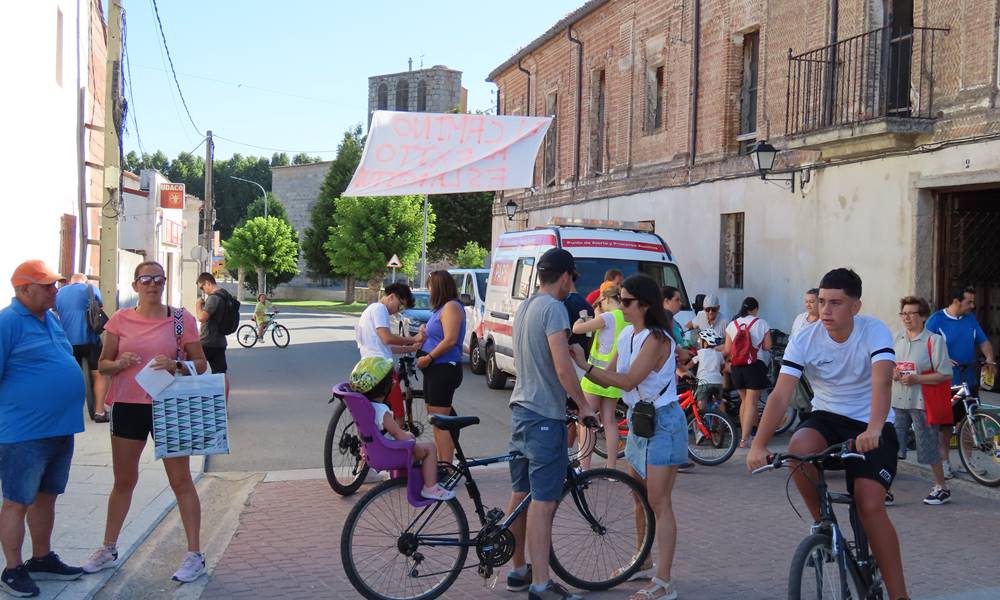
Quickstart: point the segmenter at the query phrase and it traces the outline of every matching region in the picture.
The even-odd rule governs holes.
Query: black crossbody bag
[[[641,398],[632,409],[632,413],[630,423],[631,430],[636,436],[644,438],[652,438],[655,432],[656,426],[656,409],[654,403]],[[673,383],[672,379],[662,388],[655,398],[661,397],[669,388]],[[634,348],[630,343],[630,351],[634,353]],[[632,340],[634,343],[634,333]]]

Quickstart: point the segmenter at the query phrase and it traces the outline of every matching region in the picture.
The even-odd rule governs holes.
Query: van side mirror
[[[474,301],[472,297],[466,293],[462,293],[464,294],[460,294],[459,299],[460,303],[466,306],[474,306]]]

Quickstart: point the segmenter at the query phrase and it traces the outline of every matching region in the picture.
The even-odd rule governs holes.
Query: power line
[[[155,16],[163,44],[167,57],[175,84],[182,103],[192,126],[199,135],[202,135],[202,131],[196,124],[191,114],[181,89],[173,63],[158,10],[157,0],[152,0]]]
[[[300,153],[334,153],[338,151],[336,149],[318,150],[293,150],[257,145],[242,142],[228,138],[215,133],[214,137],[236,144],[258,149],[297,154]]]
[[[131,76],[129,55],[127,44],[127,32],[126,11],[122,10],[122,45],[124,58],[126,79],[127,79],[127,91],[129,98],[128,103],[129,113],[131,114],[138,146],[141,154],[146,154],[142,143],[136,114],[132,80]]]

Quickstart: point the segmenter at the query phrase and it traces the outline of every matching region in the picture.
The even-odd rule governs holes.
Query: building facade
[[[458,111],[464,113],[467,109],[467,100],[466,91],[461,84],[462,73],[442,65],[437,65],[428,69],[410,70],[403,72],[369,77],[368,102],[368,115],[370,123],[372,113],[376,110],[431,112],[441,113]]]
[[[979,291],[979,318],[996,344],[1000,339],[1000,235],[1000,120],[998,110],[998,11],[997,3],[895,0],[677,0],[591,0],[497,67],[489,76],[498,85],[498,108],[504,114],[556,116],[536,164],[532,189],[498,194],[494,212],[494,242],[505,229],[539,226],[555,215],[650,221],[676,252],[690,293],[719,293],[730,316],[746,295],[758,297],[768,322],[788,332],[803,295],[830,267],[851,266],[864,278],[865,311],[896,327],[899,297],[915,292],[941,305],[954,285],[974,285]],[[780,150],[772,175],[795,183],[760,180],[747,153],[753,143],[766,140]],[[507,220],[502,206],[512,199],[519,205],[515,220]]]
[[[272,178],[271,193],[285,206],[292,228],[298,233],[300,250],[302,248],[306,229],[310,227],[310,220],[313,207],[319,198],[320,190],[331,165],[331,161],[308,164],[271,167]],[[308,276],[304,257],[300,251],[298,264],[300,273],[284,286],[299,287],[317,285]]]

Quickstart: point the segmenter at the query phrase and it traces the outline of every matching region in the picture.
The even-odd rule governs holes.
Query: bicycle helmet
[[[393,362],[383,357],[368,357],[362,359],[356,364],[351,373],[350,380],[350,386],[355,392],[364,393],[368,393],[373,389],[384,379],[389,375],[393,367]]]
[[[718,333],[711,329],[704,329],[699,331],[699,338],[708,344],[713,347],[723,344],[724,340]]]

